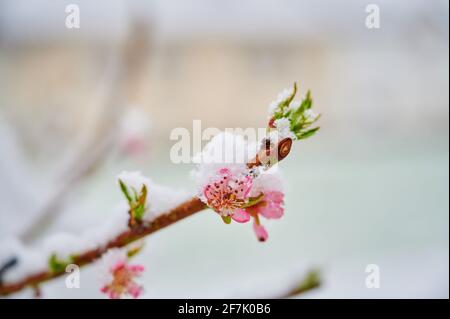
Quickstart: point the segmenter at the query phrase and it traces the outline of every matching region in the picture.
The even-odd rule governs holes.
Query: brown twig
[[[195,197],[161,215],[151,222],[146,224],[136,224],[114,238],[105,245],[78,255],[74,256],[72,262],[80,267],[93,262],[99,258],[109,249],[123,247],[130,243],[142,238],[207,208],[207,207],[199,198]],[[27,287],[35,287],[44,282],[65,274],[65,269],[54,271],[46,269],[14,283],[6,283],[0,284],[0,295],[7,295],[21,290]],[[280,160],[285,158],[290,151],[292,143],[291,139],[287,138],[280,141],[277,146],[270,147],[270,150],[276,150]],[[257,156],[246,165],[250,168],[257,166],[263,165],[262,158],[268,154],[269,146],[263,146]]]

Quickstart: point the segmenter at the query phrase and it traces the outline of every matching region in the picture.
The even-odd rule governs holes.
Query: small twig
[[[309,291],[318,288],[321,284],[320,274],[317,269],[313,269],[309,271],[308,271],[305,277],[301,279],[300,283],[299,283],[292,289],[285,294],[280,296],[279,298],[281,299],[292,298]]]
[[[159,230],[175,223],[200,211],[208,207],[197,197],[193,198],[183,203],[164,214],[161,215],[151,222],[144,224],[137,224],[120,234],[103,246],[74,256],[72,263],[80,267],[93,262],[99,258],[108,250],[112,248],[118,248],[123,247],[134,241],[138,240]],[[0,283],[0,295],[7,295],[21,290],[30,286],[37,286],[41,283],[65,274],[65,269],[55,271],[47,269],[29,276],[15,283]],[[278,143],[273,149],[277,149],[280,156],[279,160],[284,159],[290,151],[292,140],[287,138]],[[267,148],[263,147],[255,158],[246,165],[250,168],[256,166],[262,165],[261,159],[267,152]]]

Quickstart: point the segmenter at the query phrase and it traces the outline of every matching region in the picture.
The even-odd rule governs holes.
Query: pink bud
[[[253,228],[255,233],[259,241],[266,241],[268,238],[268,234],[265,228],[260,223],[259,225],[255,222],[254,221]]]

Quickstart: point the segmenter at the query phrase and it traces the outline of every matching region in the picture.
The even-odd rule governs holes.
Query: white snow
[[[117,248],[113,248],[108,250],[105,254],[104,253],[96,266],[98,275],[97,277],[99,282],[101,286],[103,286],[109,283],[113,280],[113,276],[111,270],[114,266],[121,262],[126,263],[128,259],[126,253],[124,249]]]
[[[192,176],[196,183],[197,193],[200,199],[204,201],[203,188],[215,178],[220,168],[228,168],[234,176],[242,174],[247,174],[249,171],[246,164],[250,159],[254,158],[258,150],[257,143],[249,143],[240,135],[224,132],[215,136],[205,147],[202,153],[196,155],[193,160],[198,165],[191,173]],[[275,190],[282,191],[282,183],[277,165],[268,170],[258,169],[257,177],[253,179],[253,186],[251,192],[251,196],[258,196],[262,191]],[[230,157],[225,162],[219,154],[225,154]],[[235,160],[245,158],[245,161]],[[278,139],[278,131],[271,134],[276,133]],[[231,157],[232,153],[237,156]],[[233,158],[234,161],[228,160]]]
[[[40,243],[32,247],[26,247],[22,243],[15,239],[3,241],[0,246],[0,264],[5,262],[10,258],[15,256],[18,260],[18,264],[6,272],[3,280],[8,283],[18,281],[31,274],[48,269],[48,262],[51,255],[55,254],[58,260],[65,261],[69,261],[70,256],[79,254],[92,249],[103,246],[116,236],[127,229],[128,225],[127,205],[123,203],[117,209],[112,212],[111,217],[96,227],[90,228],[80,234],[60,233],[56,233],[47,237]]]
[[[291,123],[289,119],[287,118],[282,118],[274,121],[275,126],[279,134],[277,138],[280,140],[285,138],[289,138],[294,139],[296,138],[294,133],[291,130],[291,126],[290,128]]]
[[[249,196],[255,197],[263,193],[270,191],[278,191],[283,192],[284,188],[283,184],[283,180],[279,170],[278,166],[274,166],[268,170],[262,172],[258,177],[253,180],[253,186]]]
[[[304,114],[310,123],[311,122],[312,122],[316,120],[318,116],[319,115],[312,110],[313,109],[309,109],[305,111]]]
[[[279,104],[289,98],[292,93],[293,93],[293,89],[292,88],[290,89],[285,89],[281,92],[278,95],[276,100],[271,102],[268,109],[269,117],[272,117]]]
[[[233,175],[245,174],[247,171],[246,163],[256,156],[257,148],[257,143],[248,143],[242,136],[228,132],[223,132],[216,135],[204,148],[202,152],[193,157],[193,162],[197,164],[197,166],[191,173],[192,178],[195,180],[198,193],[201,198],[203,188],[206,184],[210,183],[220,168],[228,168]]]
[[[272,101],[269,105],[268,110],[269,118],[271,118],[274,114],[277,108],[278,108],[278,104],[280,104],[276,101]]]
[[[32,247],[25,247],[22,243],[15,239],[11,239],[5,240],[0,243],[0,266],[13,257],[18,257],[18,264],[7,271],[2,279],[7,283],[15,282],[34,273],[48,269],[48,262],[51,255],[56,254],[58,260],[64,261],[68,261],[71,255],[77,255],[89,250],[104,246],[112,239],[121,233],[128,229],[128,204],[125,199],[111,212],[110,216],[99,225],[89,228],[81,234],[57,233],[49,236],[44,240],[38,244]],[[138,172],[127,172],[119,175],[127,185],[139,186],[145,183],[148,188],[147,210],[144,216],[144,221],[149,222],[193,196],[187,192],[170,188],[155,184]]]
[[[144,185],[148,188],[150,183],[150,181],[147,177],[143,176],[141,172],[137,171],[130,172],[126,171],[122,171],[117,177],[117,180],[121,180],[127,187],[133,188],[138,194]]]
[[[130,172],[124,171],[116,177],[123,181],[127,187],[134,188],[138,193],[144,185],[147,187],[147,199],[146,203],[147,209],[144,215],[144,220],[149,222],[160,215],[163,212],[165,212],[187,200],[191,195],[186,191],[174,189],[154,183],[148,178],[144,176],[141,172],[137,171]]]
[[[193,196],[192,193],[180,189],[176,189],[169,187],[161,185],[156,184],[150,181],[148,185],[148,189],[147,204],[148,208],[143,217],[144,221],[150,222],[164,213],[177,206],[189,199]]]
[[[140,109],[140,108],[133,106],[124,114],[121,120],[120,125],[120,134],[121,138],[127,138],[131,136],[143,137],[151,128],[151,123],[149,117],[150,116]]]
[[[300,101],[296,100],[294,101],[292,101],[289,105],[288,109],[293,111],[294,110],[298,109],[300,107],[301,103]]]

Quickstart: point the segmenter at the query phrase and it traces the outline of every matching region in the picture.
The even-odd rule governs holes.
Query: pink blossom
[[[282,217],[284,213],[284,194],[279,191],[269,191],[263,195],[263,199],[254,205],[240,210],[236,213],[232,215],[233,220],[237,222],[243,223],[248,222],[251,215],[254,219],[253,228],[255,233],[257,237],[260,241],[266,241],[268,238],[268,234],[266,230],[262,224],[261,226],[259,215],[268,219],[278,219]]]
[[[241,223],[248,223],[253,217],[253,228],[256,235],[260,241],[264,241],[268,239],[268,233],[260,221],[260,216],[269,219],[278,219],[282,217],[284,213],[284,194],[276,188],[276,179],[263,175],[254,178],[250,175],[240,175],[232,174],[229,168],[220,168],[214,177],[203,189],[204,200],[208,206],[218,213],[223,217],[229,217],[236,222]]]
[[[228,168],[223,168],[218,171],[217,176],[208,184],[204,187],[203,192],[206,199],[207,205],[218,213],[223,216],[232,216],[236,210],[242,207],[249,200],[249,194],[253,184],[251,176],[233,176]]]
[[[133,298],[137,298],[142,292],[144,288],[135,282],[135,279],[141,275],[144,270],[143,265],[134,265],[128,264],[128,260],[125,254],[120,251],[112,250],[105,254],[106,256],[102,257],[103,264],[107,267],[106,271],[107,271],[104,284],[101,289],[101,292],[107,294],[112,299],[118,299],[126,295],[132,296]],[[113,262],[113,264],[109,263]]]

